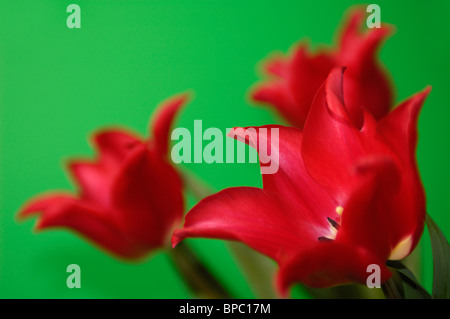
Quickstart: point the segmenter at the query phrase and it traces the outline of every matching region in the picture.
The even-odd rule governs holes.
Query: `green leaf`
[[[427,213],[426,221],[430,235],[432,248],[433,258],[433,298],[442,299],[450,299],[450,246],[442,231]]]
[[[431,299],[432,296],[423,287],[416,278],[414,274],[402,263],[398,261],[387,261],[386,265],[390,267],[395,269],[399,275],[401,280],[403,284],[404,292],[404,297],[408,299]]]

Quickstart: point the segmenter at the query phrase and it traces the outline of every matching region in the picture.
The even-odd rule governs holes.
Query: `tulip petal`
[[[171,98],[163,102],[156,112],[153,118],[151,128],[152,126],[153,140],[156,146],[156,149],[160,152],[161,156],[167,156],[168,152],[169,138],[170,134],[170,130],[175,117],[179,111],[181,107],[183,107],[189,98],[189,94],[181,94]]]
[[[93,135],[93,141],[99,153],[97,160],[93,161],[81,159],[69,161],[67,166],[69,171],[73,177],[79,188],[80,195],[82,199],[100,204],[106,207],[110,206],[110,190],[111,184],[122,162],[134,147],[142,142],[132,134],[125,131],[126,130],[110,129],[101,131]]]
[[[38,215],[40,211],[42,211],[55,204],[71,199],[73,196],[68,193],[49,193],[51,194],[42,195],[39,197],[33,199],[24,205],[24,207],[20,210],[18,214],[18,218],[21,219],[27,218],[34,215]]]
[[[320,288],[332,286],[340,284],[355,283],[366,284],[367,277],[371,274],[367,270],[369,265],[377,264],[380,268],[380,281],[384,282],[392,275],[384,264],[384,261],[372,256],[368,251],[336,242],[322,242],[298,254],[280,265],[280,269],[277,279],[277,285],[282,294],[285,296],[290,285],[296,282],[301,282],[311,287]]]
[[[329,191],[331,196],[337,200],[340,206],[348,197],[357,184],[353,168],[355,163],[363,157],[379,155],[396,157],[391,148],[384,144],[381,136],[377,136],[375,119],[367,112],[363,111],[364,125],[360,131],[352,122],[343,99],[343,68],[335,68],[317,94],[314,101],[303,131],[303,138],[302,155],[306,168],[315,180]]]
[[[123,160],[128,154],[131,149],[138,144],[143,142],[142,140],[133,134],[123,129],[110,129],[97,132],[93,137],[93,141],[95,145],[99,152],[99,156],[100,158],[99,162],[109,166],[117,167]]]
[[[291,65],[291,72],[288,81],[289,88],[294,96],[296,104],[296,109],[295,120],[302,123],[302,125],[297,127],[302,128],[304,124],[311,106],[311,104],[318,90],[327,77],[330,71],[336,64],[334,57],[329,52],[323,51],[317,53],[313,55],[308,52],[305,44],[301,44],[299,48],[294,53]]]
[[[129,239],[124,237],[117,226],[109,215],[82,201],[66,196],[55,195],[55,197],[47,196],[37,199],[22,211],[36,213],[41,212],[36,229],[43,230],[48,228],[61,227],[67,228],[80,234],[101,247],[122,258],[135,258],[140,257],[146,252]]]
[[[186,215],[185,224],[183,228],[175,231],[172,241],[173,245],[188,237],[202,237],[229,240],[234,240],[242,242],[256,250],[276,260],[280,260],[287,255],[305,249],[318,242],[317,238],[328,231],[328,226],[317,224],[308,214],[302,215],[302,208],[285,201],[278,196],[261,189],[249,187],[237,187],[223,190],[202,200]]]
[[[379,28],[370,29],[365,32],[361,32],[360,29],[364,24],[366,14],[363,8],[359,8],[351,13],[346,26],[342,34],[337,58],[339,65],[349,67],[344,77],[344,96],[350,116],[357,127],[361,127],[363,123],[363,119],[361,109],[365,107],[376,119],[380,119],[388,113],[393,103],[393,96],[391,80],[387,70],[378,62],[377,55],[380,46],[392,32],[393,28],[391,26],[384,24]]]
[[[364,6],[352,10],[349,14],[342,31],[340,35],[339,44],[339,59],[346,64],[366,62],[375,63],[375,58],[377,50],[384,40],[393,33],[395,27],[384,23],[378,28],[374,28],[363,30],[361,29],[365,24],[366,14]]]
[[[304,218],[304,214],[309,214],[311,219],[315,220],[316,223],[327,225],[326,220],[327,217],[334,218],[336,217],[335,209],[337,204],[313,178],[307,172],[304,165],[301,154],[303,135],[300,129],[275,125],[267,125],[269,126],[238,128],[233,129],[226,135],[248,144],[259,152],[261,169],[272,168],[262,175],[263,181],[263,188],[272,193],[277,194],[293,204],[301,208],[302,215],[298,217]]]
[[[301,125],[304,123],[300,120],[297,121],[297,107],[293,96],[290,90],[286,85],[285,81],[277,79],[268,82],[257,85],[252,91],[251,96],[254,101],[263,103],[274,106],[276,107],[277,111],[281,113],[284,117],[292,120],[297,122],[297,124]]]
[[[415,163],[415,155],[417,143],[417,130],[419,113],[427,97],[431,90],[431,86],[427,88],[411,97],[398,106],[387,116],[380,121],[378,125],[378,128],[380,132],[392,146],[392,148],[397,149],[399,154],[402,155],[402,159],[405,165]]]
[[[403,189],[401,194],[399,194],[400,201],[410,208],[402,217],[408,224],[417,225],[416,229],[412,235],[413,240],[412,247],[415,247],[421,236],[423,229],[426,212],[425,211],[425,192],[422,185],[416,160],[417,134],[417,127],[418,117],[425,100],[432,88],[429,87],[410,98],[397,107],[387,116],[378,123],[378,129],[381,134],[391,146],[393,150],[396,149],[402,162],[404,168],[403,183],[409,187]]]
[[[126,233],[131,235],[140,242],[144,243],[150,248],[163,245],[166,237],[170,236],[169,232],[182,217],[184,208],[181,180],[176,171],[163,159],[159,153],[143,144],[136,147],[123,164],[112,186],[112,202],[121,225]]]
[[[82,160],[74,160],[68,163],[68,168],[79,187],[80,198],[92,202],[108,207],[110,206],[110,191],[111,183],[116,172],[114,169],[108,169],[103,165]]]
[[[252,97],[254,101],[266,103],[275,106],[280,113],[291,123],[297,127],[302,128],[309,110],[312,101],[317,90],[326,78],[329,72],[335,63],[333,57],[325,52],[314,55],[308,54],[306,44],[302,43],[294,50],[292,58],[283,60],[278,57],[270,59],[266,64],[266,68],[271,73],[279,76],[274,79],[270,80],[266,83],[261,84],[252,90]]]
[[[335,241],[350,243],[362,247],[381,260],[387,260],[398,243],[410,235],[415,229],[416,221],[412,222],[404,216],[411,209],[406,203],[398,201],[398,195],[405,186],[401,184],[402,176],[399,165],[390,157],[379,157],[365,158],[357,163],[356,169],[359,185],[351,195],[345,205],[341,220],[341,225]]]
[[[271,75],[281,77],[285,76],[288,69],[288,62],[285,57],[281,54],[277,54],[266,61],[264,67],[265,72],[269,75]]]

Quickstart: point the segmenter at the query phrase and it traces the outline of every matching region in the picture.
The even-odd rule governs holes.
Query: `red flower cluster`
[[[279,146],[270,150],[279,154],[279,170],[275,175],[263,175],[263,189],[247,187],[229,188],[203,200],[188,213],[184,228],[176,231],[173,240],[174,245],[186,237],[204,237],[240,241],[277,261],[279,265],[278,286],[284,293],[293,282],[299,281],[316,288],[352,282],[366,284],[368,265],[375,264],[380,265],[382,281],[386,281],[391,275],[385,264],[387,260],[397,260],[406,257],[416,246],[423,231],[425,216],[425,196],[415,160],[418,114],[430,88],[405,101],[392,111],[392,90],[386,73],[376,60],[376,51],[379,45],[390,32],[391,28],[385,27],[359,32],[359,28],[364,18],[364,11],[357,10],[352,13],[341,37],[338,50],[321,51],[315,55],[310,55],[305,44],[301,44],[290,57],[276,57],[267,63],[266,70],[273,77],[253,90],[253,99],[271,104],[296,128],[279,126]],[[269,144],[259,141],[260,136],[252,136],[247,142],[257,149]]]
[[[153,122],[153,136],[148,140],[143,140],[123,130],[115,129],[98,133],[93,138],[100,155],[95,162],[80,160],[72,162],[69,167],[81,190],[78,196],[58,193],[40,197],[27,205],[20,214],[22,218],[40,212],[37,228],[64,227],[75,230],[107,250],[123,258],[139,258],[154,249],[164,246],[172,234],[173,246],[188,237],[202,237],[239,241],[272,258],[279,264],[278,286],[283,293],[295,282],[302,282],[315,288],[353,282],[365,284],[368,265],[375,264],[381,266],[381,281],[387,280],[391,274],[385,262],[404,258],[415,248],[423,232],[425,216],[425,195],[415,159],[418,115],[430,88],[411,97],[393,109],[393,93],[387,74],[376,58],[377,49],[390,32],[390,27],[360,31],[365,12],[358,10],[352,13],[345,27],[336,50],[323,50],[311,55],[303,43],[290,56],[274,58],[267,63],[266,70],[272,77],[254,89],[253,98],[257,101],[268,103],[277,109],[294,127],[271,125],[279,129],[279,143],[274,148],[268,137],[258,136],[258,128],[254,128],[247,141],[244,135],[238,137],[265,154],[276,152],[279,163],[277,173],[263,175],[263,188],[245,187],[229,188],[202,200],[187,214],[184,226],[172,233],[181,221],[184,209],[181,177],[167,160],[169,131],[174,116],[186,100],[186,96],[177,97],[165,103]]]

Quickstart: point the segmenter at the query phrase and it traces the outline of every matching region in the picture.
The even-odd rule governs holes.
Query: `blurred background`
[[[196,1],[154,0],[116,1],[76,0],[81,9],[81,29],[68,29],[66,7],[73,1],[39,0],[1,0],[0,5],[0,298],[179,298],[190,297],[187,289],[163,252],[155,253],[143,262],[132,264],[120,262],[99,250],[75,234],[64,230],[52,230],[37,234],[33,233],[34,219],[19,224],[14,217],[22,204],[31,197],[48,190],[75,190],[64,169],[64,161],[72,157],[94,156],[88,141],[89,133],[101,127],[123,125],[143,135],[147,135],[149,117],[159,102],[174,94],[192,89],[195,97],[179,116],[176,126],[192,128],[194,119],[203,119],[203,128],[216,127],[224,130],[231,127],[280,123],[280,119],[268,109],[254,106],[248,99],[248,89],[260,79],[260,62],[275,50],[285,52],[300,39],[309,38],[313,44],[332,44],[343,15],[354,1],[274,1],[200,0]],[[396,88],[396,102],[400,101],[429,85],[433,88],[420,116],[418,158],[421,174],[427,193],[428,211],[446,235],[450,237],[449,191],[450,171],[450,94],[449,88],[450,46],[448,41],[450,2],[443,0],[398,1],[377,1],[381,8],[381,20],[397,26],[397,32],[387,42],[381,52],[381,59],[390,71]],[[239,298],[255,297],[223,241],[197,239],[188,240],[211,270]],[[202,178],[217,190],[233,186],[261,186],[258,164],[189,164],[184,167]],[[428,290],[432,281],[432,259],[428,234],[426,230],[417,253],[423,262],[417,273]],[[73,262],[81,267],[81,289],[68,289],[66,267]],[[295,297],[308,297],[306,293],[296,292]],[[188,205],[196,203],[190,198]]]

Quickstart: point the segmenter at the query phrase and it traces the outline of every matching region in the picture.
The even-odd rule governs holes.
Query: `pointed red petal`
[[[365,24],[365,20],[366,14],[365,9],[362,7],[352,11],[349,15],[340,36],[339,51],[337,51],[339,59],[344,65],[349,65],[355,63],[379,63],[376,60],[376,53],[380,46],[394,31],[394,27],[383,23],[380,28],[375,28],[363,30],[362,29]]]
[[[181,94],[165,101],[160,105],[154,116],[151,124],[153,136],[153,140],[156,146],[156,149],[160,152],[161,156],[167,156],[169,142],[170,132],[171,127],[175,117],[179,111],[189,99],[189,94]]]
[[[117,167],[135,146],[143,142],[141,139],[133,134],[123,129],[109,129],[107,130],[103,130],[98,132],[93,135],[93,141],[95,145],[99,152],[100,162],[105,165],[109,167],[110,166]]]
[[[380,121],[378,125],[378,128],[380,132],[391,144],[393,148],[397,150],[405,164],[410,163],[415,163],[415,154],[417,143],[417,130],[419,113],[427,97],[431,90],[431,86],[427,88],[411,97],[402,103],[397,107],[387,116]]]
[[[358,127],[362,126],[362,116],[361,107],[369,110],[376,119],[380,119],[388,113],[393,103],[393,94],[391,81],[387,71],[379,62],[377,56],[379,48],[386,38],[392,34],[393,27],[384,24],[379,28],[370,29],[363,32],[359,29],[364,25],[366,13],[362,7],[352,12],[341,36],[340,47],[337,58],[340,65],[349,67],[344,77],[344,95],[348,111],[353,121]]]
[[[278,55],[273,56],[265,62],[264,69],[267,74],[281,77],[285,76],[288,69],[288,62],[286,58],[282,55],[280,54],[276,54]]]
[[[19,212],[18,218],[21,219],[27,218],[34,215],[38,215],[40,211],[44,211],[49,207],[72,198],[72,195],[67,193],[52,193],[43,195],[33,199],[26,203]]]
[[[417,225],[412,237],[412,247],[415,247],[422,234],[425,216],[425,209],[426,203],[425,194],[419,173],[416,160],[417,132],[418,117],[423,104],[431,89],[430,86],[423,91],[415,95],[400,105],[378,123],[378,130],[386,139],[393,149],[397,151],[404,167],[403,183],[409,186],[404,188],[399,196],[400,200],[403,204],[403,209],[406,211],[403,217],[406,223]]]
[[[169,233],[182,218],[184,205],[181,179],[174,169],[162,158],[160,154],[143,144],[135,148],[132,153],[126,160],[112,186],[112,194],[113,206],[117,211],[119,221],[125,232],[140,242],[150,247],[161,246],[168,237]]]
[[[286,254],[305,249],[317,241],[317,237],[329,230],[310,219],[310,215],[302,216],[301,208],[284,201],[279,196],[257,188],[244,187],[226,189],[201,201],[187,214],[184,228],[175,231],[172,241],[174,246],[183,239],[189,237],[201,237],[239,241],[276,260],[283,258]]]
[[[33,204],[27,207],[25,211],[38,213],[40,211],[40,216],[38,220],[37,229],[40,230],[57,227],[62,227],[67,228],[80,234],[97,245],[120,257],[130,259],[141,257],[147,252],[131,241],[121,233],[114,221],[111,219],[111,215],[106,214],[83,202],[73,198],[58,195],[54,197],[45,197],[36,199]]]

